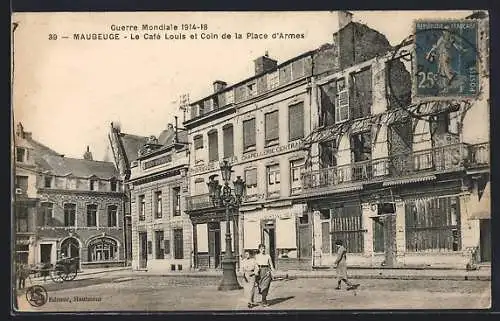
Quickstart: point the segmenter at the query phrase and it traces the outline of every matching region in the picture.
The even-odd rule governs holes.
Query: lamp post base
[[[225,291],[238,290],[243,288],[238,282],[236,272],[236,260],[229,258],[223,258],[222,264],[223,270],[223,276],[222,281],[218,288],[219,291]]]

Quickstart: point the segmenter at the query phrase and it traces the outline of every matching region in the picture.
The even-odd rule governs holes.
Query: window
[[[233,130],[233,126],[232,124],[228,124],[223,127],[223,140],[224,154],[224,158],[234,157],[234,143]]]
[[[254,96],[256,93],[256,87],[255,83],[252,83],[247,85],[247,92],[249,97]]]
[[[28,176],[16,176],[16,189],[20,189],[23,193],[26,193],[28,188]]]
[[[320,143],[319,145],[320,163],[320,168],[328,168],[332,167],[337,166],[337,160],[336,156],[337,152],[337,141],[335,140],[331,140],[329,141]]]
[[[145,197],[146,196],[142,195],[140,196],[139,197],[139,202],[138,200],[139,210],[139,219],[140,221],[144,221],[145,219]]]
[[[202,179],[200,179],[195,181],[194,191],[194,195],[200,195],[206,193],[206,184],[204,180]]]
[[[368,68],[359,72],[351,74],[351,78],[349,103],[351,111],[351,115],[352,119],[362,118],[371,115],[372,97],[372,76],[371,69]]]
[[[289,141],[293,141],[304,137],[304,106],[303,102],[289,106]]]
[[[451,134],[458,135],[458,121],[460,117],[454,113],[447,112],[449,113],[442,113],[434,117],[434,121],[431,122],[432,126],[431,134],[436,135]]]
[[[53,203],[44,202],[42,204],[41,202],[41,207],[39,212],[37,225],[40,226],[46,226],[50,225],[51,220],[53,216]]]
[[[361,133],[355,134],[351,136],[351,148],[352,158],[353,162],[359,162],[369,160],[371,159],[372,148],[371,139],[371,132],[363,132]]]
[[[309,223],[309,218],[308,214],[303,214],[303,215],[299,217],[299,224],[303,224],[304,225]]]
[[[349,119],[349,93],[345,83],[345,79],[341,79],[336,81],[336,88],[335,111],[335,123],[343,122]]]
[[[279,115],[278,110],[268,113],[265,114],[265,139],[266,145],[275,144],[273,143],[278,143],[279,137]]]
[[[155,231],[155,258],[158,259],[164,259],[164,253],[165,255],[164,246],[164,231]]]
[[[97,181],[95,179],[91,179],[90,182],[90,190],[93,191],[97,190]]]
[[[211,130],[208,134],[208,141],[209,157],[209,161],[218,161],[219,157],[218,156],[218,135],[216,130]]]
[[[244,150],[247,150],[253,147],[255,147],[256,143],[255,117],[251,119],[243,121],[243,132]]]
[[[154,210],[155,214],[155,218],[162,218],[162,192],[160,191],[156,191],[155,194],[154,198],[155,200],[155,206],[154,204],[155,209]]]
[[[111,191],[116,192],[117,190],[117,180],[113,179],[110,181],[110,185]]]
[[[182,259],[184,258],[183,247],[183,230],[181,229],[174,229],[174,259]]]
[[[103,237],[91,241],[88,247],[88,262],[112,261],[118,259],[118,249],[117,242],[111,238]]]
[[[406,239],[406,250],[413,252],[429,252],[452,251],[460,251],[461,247],[459,205],[458,197],[447,197],[427,199],[407,203],[405,211]]]
[[[107,216],[108,214],[108,226],[111,227],[117,227],[117,206],[115,205],[112,205],[108,206],[108,211]]]
[[[68,227],[77,225],[76,224],[76,204],[64,204],[64,226]]]
[[[89,227],[93,227],[97,226],[97,205],[93,204],[89,205],[87,205],[87,226]]]
[[[198,135],[193,138],[194,151],[194,159],[196,163],[204,161],[203,160],[202,156],[203,144],[203,136],[202,135]]]
[[[28,207],[24,206],[19,206],[18,208],[17,206],[16,219],[16,231],[19,232],[24,233],[29,231],[28,220]]]
[[[180,187],[176,187],[172,189],[173,211],[173,216],[179,216],[181,215],[180,204]]]
[[[254,195],[257,187],[257,170],[258,169],[254,168],[253,169],[249,169],[245,170],[245,177],[246,191],[247,195]]]
[[[280,195],[280,172],[279,165],[273,165],[267,167],[267,187],[268,197],[279,197]]]
[[[332,243],[338,240],[343,240],[348,253],[362,253],[364,248],[363,243],[363,238],[364,232],[362,222],[362,213],[360,204],[350,204],[348,205],[340,206],[333,209],[330,214],[331,216]],[[332,244],[331,249],[337,248]]]
[[[234,102],[234,92],[233,90],[229,90],[225,92],[225,98],[226,104],[233,104]]]
[[[52,184],[52,177],[50,176],[45,176],[44,179],[44,187],[47,188],[51,188]]]
[[[321,86],[319,91],[320,99],[320,126],[329,126],[335,124],[335,102],[337,95],[336,89],[337,87],[336,82],[332,82]]]
[[[26,160],[25,158],[26,154],[26,150],[23,148],[17,147],[16,150],[16,161],[19,162],[25,162]]]
[[[301,175],[303,171],[304,167],[304,161],[302,160],[297,160],[295,161],[291,161],[290,164],[290,171],[291,175],[290,179],[291,185],[291,191],[290,191],[292,195],[300,192],[302,188]]]

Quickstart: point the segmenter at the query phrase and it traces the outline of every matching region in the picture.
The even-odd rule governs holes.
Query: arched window
[[[91,241],[88,247],[88,262],[110,261],[118,259],[118,251],[117,242],[110,238],[105,237],[101,237]]]

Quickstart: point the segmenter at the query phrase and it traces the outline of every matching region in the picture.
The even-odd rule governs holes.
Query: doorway
[[[43,264],[50,264],[51,262],[52,244],[40,244],[40,262]]]
[[[72,237],[65,239],[61,244],[60,253],[66,257],[67,258],[80,258],[80,250],[79,241],[73,237]]]
[[[261,224],[262,238],[261,236],[262,243],[266,248],[267,253],[270,255],[273,264],[276,268],[276,258],[275,225],[275,220],[266,220],[261,222]]]
[[[382,264],[383,266],[392,267],[396,266],[396,215],[392,214],[385,214],[377,217],[373,217],[373,249],[374,253],[384,253],[384,260]]]
[[[139,268],[143,269],[147,267],[147,260],[148,254],[147,249],[147,233],[145,232],[140,232],[139,235],[140,248],[139,259]]]
[[[208,224],[208,230],[209,252],[209,268],[216,268],[220,267],[221,260],[221,239],[220,222],[212,222]]]
[[[481,219],[480,222],[480,258],[481,262],[491,262],[491,220],[489,219]]]

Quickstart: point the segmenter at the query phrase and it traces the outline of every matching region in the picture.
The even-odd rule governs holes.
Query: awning
[[[425,176],[409,177],[395,180],[385,181],[382,186],[392,186],[396,185],[413,183],[429,181],[436,179],[436,176],[432,175],[429,175]]]
[[[489,181],[486,185],[481,198],[478,204],[474,208],[472,214],[469,218],[470,220],[489,219],[491,218],[491,211],[490,190],[490,183]]]

